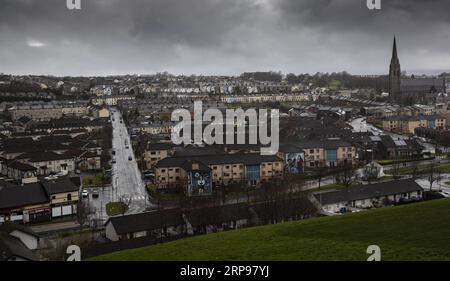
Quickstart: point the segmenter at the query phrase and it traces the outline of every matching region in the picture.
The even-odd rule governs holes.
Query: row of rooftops
[[[422,115],[414,116],[404,115],[400,115],[398,116],[392,116],[384,118],[384,120],[389,121],[421,121],[423,120],[432,121],[440,119],[446,119],[446,118],[440,115]]]
[[[218,224],[246,219],[248,220],[255,216],[261,219],[290,218],[300,213],[303,215],[312,215],[317,211],[311,202],[305,198],[293,198],[289,200],[282,200],[275,202],[264,202],[249,204],[234,204],[219,206],[199,208],[195,208],[190,210],[174,209],[169,209],[122,216],[110,217],[105,224],[111,223],[114,227],[115,232],[120,235],[137,232],[160,229],[166,227],[184,225],[186,219],[191,226],[195,227]],[[272,205],[274,212],[267,211],[270,209],[268,205]]]
[[[36,238],[34,239],[39,240],[39,236],[29,228],[19,224],[10,222],[0,224],[0,261],[7,261],[13,258],[19,258],[31,261],[37,261],[38,259],[35,253],[32,252],[33,249],[28,248],[22,235],[17,235],[17,232],[25,234],[26,236]]]
[[[64,177],[55,180],[43,181],[36,183],[27,184],[20,186],[9,183],[4,181],[0,181],[0,209],[18,208],[31,205],[35,205],[47,203],[49,202],[51,195],[62,193],[73,192],[78,191],[81,184],[79,177],[72,178]]]
[[[396,180],[387,182],[383,182],[367,185],[363,185],[335,191],[325,192],[315,194],[316,199],[323,205],[327,205],[345,202],[353,201],[370,199],[375,198],[379,198],[392,195],[419,191],[423,191],[423,188],[412,179],[405,180]]]
[[[279,162],[284,161],[278,157],[274,155],[247,154],[223,154],[221,155],[205,155],[195,156],[173,157],[169,157],[161,160],[156,164],[156,168],[171,167],[180,167],[187,162],[194,161],[202,163],[206,165],[211,165],[230,164],[237,163],[235,164],[254,165],[259,165],[262,163],[275,162]]]
[[[196,150],[199,150],[200,154],[204,155],[207,154],[220,154],[227,150],[252,150],[259,151],[262,146],[259,144],[244,144],[222,145],[209,146],[205,147],[197,148],[188,148],[180,146],[175,145],[171,143],[153,143],[148,145],[147,149],[151,151],[170,150],[176,150],[175,154],[181,156],[186,156],[194,154]],[[340,139],[327,139],[329,140],[306,141],[301,141],[294,143],[286,143],[280,144],[279,151],[283,153],[289,153],[300,152],[305,149],[316,149],[320,148],[329,149],[336,149],[342,147],[349,147],[353,146],[348,142]]]
[[[36,140],[30,137],[10,138],[6,138],[1,141],[0,150],[4,153],[24,153],[28,157],[32,157],[36,156],[40,153],[51,151],[66,151],[86,149],[95,149],[100,147],[99,145],[87,140],[83,140],[82,136],[78,136],[77,138],[73,138],[69,135],[49,135],[47,136],[41,136]],[[60,157],[60,156],[50,153],[49,156]]]

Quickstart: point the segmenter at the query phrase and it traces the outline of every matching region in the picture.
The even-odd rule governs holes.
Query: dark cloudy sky
[[[395,33],[398,37],[399,54],[403,69],[409,72],[437,72],[450,69],[450,0],[382,0],[382,11],[371,11],[366,8],[366,0],[82,0],[82,11],[71,11],[66,8],[65,0],[0,0],[0,72],[18,74],[91,75],[126,74],[148,74],[165,71],[177,74],[227,74],[236,75],[246,71],[264,71],[269,70],[299,73],[332,72],[345,70],[355,74],[379,74],[387,72],[391,52],[392,38]]]

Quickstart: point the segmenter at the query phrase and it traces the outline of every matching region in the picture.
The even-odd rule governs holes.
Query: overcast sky
[[[383,74],[388,72],[393,36],[397,34],[400,61],[403,69],[409,72],[439,72],[450,69],[450,0],[382,0],[382,11],[371,11],[366,8],[366,0],[82,0],[82,11],[71,11],[66,8],[65,0],[0,0],[0,72],[15,74],[94,75],[131,74],[149,74],[166,71],[176,74],[214,74],[237,75],[245,71],[277,71],[299,73],[331,72],[346,71],[355,74]]]

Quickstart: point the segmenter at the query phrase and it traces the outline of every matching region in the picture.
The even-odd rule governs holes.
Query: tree
[[[320,190],[321,184],[321,182],[323,178],[326,174],[327,172],[327,168],[325,167],[320,167],[319,169],[318,167],[317,174],[318,187]]]
[[[415,160],[413,163],[412,161],[411,168],[411,172],[413,179],[417,179],[419,172],[419,166],[417,162]]]
[[[132,201],[132,197],[130,197],[122,196],[119,201],[121,204],[122,202],[121,214],[124,215],[127,211],[131,205]]]
[[[79,201],[77,207],[77,212],[76,217],[77,215],[77,220],[80,226],[80,232],[82,231],[83,227],[89,219],[89,216],[93,213],[89,207],[83,201]]]
[[[393,167],[391,171],[391,173],[394,179],[396,180],[400,179],[401,175],[400,174],[400,163],[396,162],[393,165]]]
[[[430,191],[432,191],[432,189],[434,182],[439,181],[441,178],[440,172],[438,167],[434,161],[432,161],[428,167],[427,172],[427,180],[429,181],[430,185]]]
[[[357,176],[355,170],[351,164],[345,164],[340,170],[340,171],[336,177],[337,181],[343,184],[347,188],[349,188],[351,184],[355,181]]]

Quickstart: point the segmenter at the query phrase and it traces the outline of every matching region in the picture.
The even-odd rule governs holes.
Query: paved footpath
[[[31,228],[34,232],[39,233],[44,233],[48,232],[66,230],[79,228],[80,226],[78,222],[76,221],[67,221],[69,222],[53,223],[38,225],[31,226]]]

